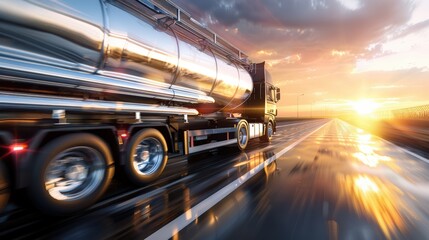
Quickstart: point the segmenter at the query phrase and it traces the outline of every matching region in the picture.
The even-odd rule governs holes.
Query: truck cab
[[[273,134],[276,130],[276,124],[277,108],[276,104],[280,99],[280,89],[274,86],[271,76],[267,70],[266,71],[265,62],[254,64],[253,69],[249,72],[251,73],[254,85],[254,89],[252,93],[243,106],[243,115],[245,118],[252,119],[256,122],[264,123],[266,131],[265,136],[260,139],[270,141]]]

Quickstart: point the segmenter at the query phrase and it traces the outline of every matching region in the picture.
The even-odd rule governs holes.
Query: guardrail
[[[421,105],[423,106],[419,106],[401,109],[396,110],[392,110],[392,116],[393,118],[404,119],[429,119],[429,105]]]
[[[394,119],[415,120],[429,120],[429,103],[428,105],[424,105],[406,108],[390,110],[380,110],[372,113],[370,118],[382,120]],[[343,119],[351,118],[355,118],[358,114],[353,112],[347,112],[349,113],[344,113],[340,115],[337,116],[340,118],[345,118]]]

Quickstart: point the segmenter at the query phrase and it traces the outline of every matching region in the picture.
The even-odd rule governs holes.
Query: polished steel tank
[[[223,53],[190,40],[175,31],[173,27],[159,21],[167,19],[165,13],[152,6],[149,1],[130,0],[122,1],[86,0],[1,0],[0,8],[0,90],[8,91],[30,92],[36,90],[40,92],[49,87],[49,94],[55,94],[58,88],[58,96],[65,92],[96,93],[104,99],[148,103],[157,103],[187,106],[197,108],[202,114],[218,111],[232,111],[249,97],[253,89],[252,78],[242,65],[230,59],[227,52]]]

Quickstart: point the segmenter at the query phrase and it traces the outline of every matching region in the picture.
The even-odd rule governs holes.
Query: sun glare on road
[[[379,108],[379,104],[376,103],[370,100],[364,99],[365,100],[361,100],[354,102],[351,103],[351,104],[354,110],[360,115],[368,115],[372,113],[377,109]]]

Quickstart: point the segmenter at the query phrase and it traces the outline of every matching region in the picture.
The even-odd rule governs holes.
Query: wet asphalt
[[[424,158],[412,155],[407,151],[340,120],[333,120],[274,162],[267,174],[240,188],[209,211],[197,221],[191,224],[176,235],[174,239],[429,239],[429,211],[427,207],[429,202],[429,165]]]
[[[251,141],[245,152],[240,152],[231,147],[196,155],[171,159],[163,176],[159,181],[142,188],[131,187],[125,182],[118,181],[112,185],[107,197],[88,210],[71,217],[53,218],[24,207],[12,209],[0,215],[0,238],[34,239],[39,238],[80,239],[139,239],[159,237],[177,239],[427,239],[429,235],[429,212],[427,208],[429,201],[429,164],[422,158],[340,120],[326,120],[322,119],[282,125],[271,143],[262,143],[256,139]]]

